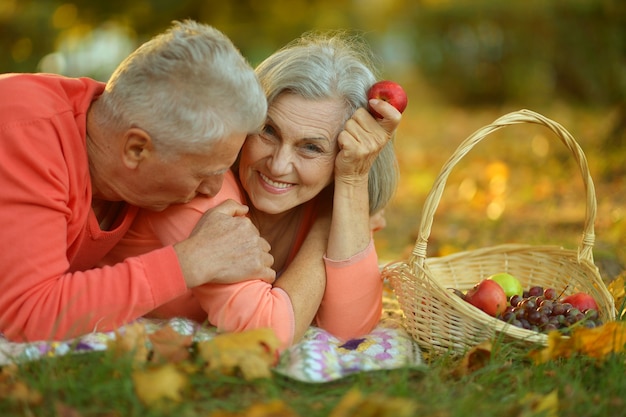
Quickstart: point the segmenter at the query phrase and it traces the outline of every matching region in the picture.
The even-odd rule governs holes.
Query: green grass
[[[452,371],[458,366],[458,357],[438,356],[424,368],[362,373],[338,381],[322,384],[306,384],[275,375],[271,378],[248,382],[236,376],[208,376],[201,372],[192,372],[181,402],[165,401],[153,407],[144,406],[135,394],[129,361],[102,352],[51,358],[21,365],[16,377],[43,396],[36,405],[5,399],[0,404],[0,416],[58,416],[61,404],[75,411],[75,416],[208,416],[214,411],[244,412],[250,405],[279,399],[301,416],[327,416],[349,390],[355,388],[365,394],[366,398],[401,398],[413,403],[418,416],[532,416],[533,402],[527,398],[532,394],[542,397],[556,390],[558,394],[558,415],[562,417],[573,416],[621,416],[626,398],[626,363],[624,355],[616,355],[600,361],[585,357],[554,361],[539,365],[532,364],[524,353],[507,351],[504,345],[501,354],[494,355],[484,368],[460,378]]]

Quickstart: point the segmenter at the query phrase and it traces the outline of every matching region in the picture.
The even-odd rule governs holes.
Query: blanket
[[[370,333],[361,337],[349,340],[340,340],[321,328],[312,326],[307,331],[302,340],[283,352],[274,370],[280,374],[299,381],[313,383],[322,383],[332,381],[359,372],[422,366],[423,362],[419,348],[408,333],[402,328],[402,312],[395,296],[390,289],[386,287],[383,299],[383,315],[377,327]],[[86,352],[107,350],[108,342],[123,332],[123,327],[116,332],[94,332],[73,340],[48,342],[12,343],[0,335],[0,366],[10,363],[36,360],[57,355],[79,354]],[[167,320],[158,320],[142,318],[134,322],[144,325],[148,334],[168,325],[182,335],[191,335],[195,341],[206,341],[218,334],[216,328],[200,324],[184,318],[175,318]]]

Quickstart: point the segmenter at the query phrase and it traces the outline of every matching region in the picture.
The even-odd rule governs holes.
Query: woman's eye
[[[319,146],[313,143],[308,143],[303,146],[303,147],[307,152],[322,153],[323,151],[323,149]]]

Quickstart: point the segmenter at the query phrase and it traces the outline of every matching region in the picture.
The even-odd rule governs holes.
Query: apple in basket
[[[563,303],[568,303],[579,310],[583,312],[592,309],[597,311],[598,307],[596,302],[594,298],[590,295],[583,292],[579,292],[562,298],[561,301]]]
[[[508,273],[502,272],[490,276],[489,279],[490,279],[498,283],[503,289],[507,298],[507,299],[514,295],[523,296],[523,287],[520,281],[514,276]]]
[[[508,301],[507,297],[503,289],[496,281],[489,279],[484,279],[466,292],[464,299],[468,302],[491,316],[496,317],[504,312]]]
[[[374,98],[386,101],[392,105],[401,113],[404,111],[407,105],[408,101],[407,95],[403,88],[398,83],[388,80],[384,80],[376,83],[370,88],[367,94],[368,100]],[[368,110],[375,118],[382,119],[382,116],[374,110],[368,106]]]

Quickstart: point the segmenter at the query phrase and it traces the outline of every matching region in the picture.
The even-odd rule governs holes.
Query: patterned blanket
[[[369,334],[359,338],[341,341],[322,329],[315,327],[310,327],[300,342],[283,352],[275,369],[276,372],[299,381],[317,383],[329,382],[359,372],[419,366],[423,365],[419,348],[408,333],[402,328],[401,321],[402,313],[395,297],[390,290],[386,289],[383,300],[384,311],[382,319],[376,328]],[[76,339],[58,342],[11,343],[0,335],[0,365],[15,362],[29,361],[57,355],[78,354],[91,351],[101,351],[107,349],[107,342],[115,338],[116,332],[92,333]],[[180,334],[193,336],[195,341],[209,340],[217,334],[216,328],[204,326],[183,318],[176,318],[168,320],[141,319],[136,321],[145,325],[148,333],[153,332],[164,326],[169,325]]]

